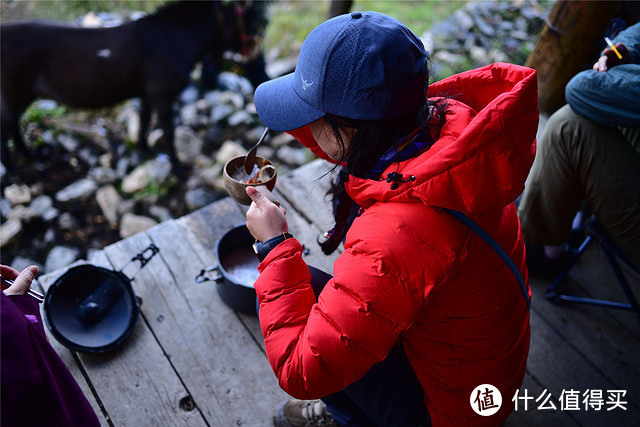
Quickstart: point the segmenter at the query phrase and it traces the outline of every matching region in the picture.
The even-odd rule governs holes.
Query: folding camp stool
[[[587,236],[578,249],[566,270],[557,276],[545,294],[545,298],[554,302],[559,303],[563,301],[574,303],[579,303],[632,311],[637,315],[640,322],[640,307],[622,270],[618,261],[619,259],[626,264],[634,271],[640,274],[636,268],[629,262],[607,234],[604,229],[597,221],[595,217],[591,217],[585,224]],[[590,242],[594,240],[600,244],[612,268],[615,275],[627,298],[630,303],[624,303],[615,301],[600,299],[575,296],[560,293],[558,289],[559,285],[569,273],[571,269],[577,262],[586,249]]]

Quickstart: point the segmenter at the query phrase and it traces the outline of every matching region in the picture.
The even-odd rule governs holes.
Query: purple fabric
[[[0,292],[1,336],[1,426],[100,426],[98,418],[73,377],[46,338],[37,302],[29,296],[7,296]]]

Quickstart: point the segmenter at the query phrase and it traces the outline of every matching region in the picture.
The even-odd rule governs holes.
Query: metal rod
[[[35,299],[40,303],[44,302],[44,295],[38,292],[33,290],[30,288],[29,287],[27,291],[27,295],[28,295]],[[5,285],[9,287],[14,284],[14,282],[1,276],[0,277],[3,285]]]

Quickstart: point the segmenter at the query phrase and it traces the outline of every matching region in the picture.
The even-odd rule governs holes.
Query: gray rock
[[[58,218],[58,227],[62,230],[73,230],[79,228],[79,222],[71,213],[67,212],[63,212]]]
[[[185,202],[189,210],[193,211],[208,205],[208,204],[212,203],[217,199],[216,194],[209,190],[204,188],[198,188],[188,191],[185,195]]]
[[[473,19],[468,15],[464,9],[459,9],[454,12],[453,16],[454,22],[458,28],[464,31],[468,31],[472,29],[474,25]]]
[[[98,184],[94,180],[87,178],[83,178],[73,183],[56,193],[56,200],[63,203],[71,203],[85,200],[92,196],[98,188]]]
[[[4,179],[5,176],[7,172],[6,166],[5,168],[4,164],[0,163],[0,179]]]
[[[149,133],[147,138],[148,144],[151,148],[155,147],[163,137],[164,136],[164,132],[161,128],[156,128]]]
[[[45,232],[42,241],[44,247],[48,247],[56,242],[56,233],[53,227],[49,227]]]
[[[221,104],[213,106],[210,115],[210,119],[213,124],[218,123],[230,116],[236,110],[233,106],[226,104]]]
[[[114,187],[109,185],[99,189],[96,194],[96,200],[105,218],[112,224],[117,224],[119,218],[118,209],[119,206],[122,202],[122,198]]]
[[[188,164],[193,164],[194,160],[201,154],[203,145],[202,139],[190,128],[186,126],[178,126],[175,130],[175,146],[178,159],[182,162]],[[171,168],[169,163],[169,173]]]
[[[34,212],[38,216],[42,217],[44,213],[48,210],[53,206],[52,198],[46,195],[42,195],[37,197],[31,202],[30,207]]]
[[[97,155],[95,154],[94,154],[93,150],[87,147],[83,147],[79,149],[77,153],[79,158],[83,160],[86,164],[92,167],[98,164],[99,159]]]
[[[194,104],[186,104],[180,111],[180,117],[181,123],[185,126],[195,126],[199,124],[199,116],[197,106]]]
[[[12,219],[4,222],[0,227],[0,248],[3,248],[12,244],[16,242],[22,232],[23,228],[21,221],[17,219]]]
[[[475,64],[484,65],[489,64],[489,56],[487,51],[483,47],[477,46],[472,46],[469,52],[471,58]]]
[[[24,224],[30,224],[38,215],[29,207],[22,205],[18,205],[12,209],[7,218],[9,220],[16,219],[20,221]]]
[[[11,210],[11,204],[6,198],[2,197],[0,200],[0,215],[5,219]]]
[[[234,113],[228,117],[227,122],[230,126],[234,127],[242,124],[246,124],[251,122],[253,118],[249,113],[243,110],[239,110]]]
[[[133,213],[135,209],[136,205],[136,204],[135,200],[131,199],[124,199],[119,205],[117,211],[118,215],[121,217],[129,213]]]
[[[11,262],[10,266],[18,271],[22,271],[28,267],[36,265],[41,273],[45,267],[36,261],[25,257],[20,256],[16,256]]]
[[[194,189],[200,186],[208,187],[212,187],[215,181],[222,176],[223,165],[217,162],[215,165],[200,169],[195,173],[193,177],[194,181],[193,187],[189,187]]]
[[[153,219],[159,220],[157,221],[161,222],[167,221],[173,218],[172,214],[171,214],[170,210],[164,207],[155,205],[152,205],[149,209],[149,214],[155,218]]]
[[[51,111],[57,108],[58,107],[58,103],[56,101],[48,99],[42,99],[37,102],[37,104],[39,109],[45,111]]]
[[[143,216],[135,215],[131,213],[126,213],[128,214],[123,215],[122,219],[120,223],[120,234],[122,238],[126,238],[138,233],[146,230],[157,224],[156,220]]]
[[[234,141],[228,140],[223,143],[216,155],[216,162],[217,162],[223,165],[228,161],[233,158],[246,155],[247,151],[242,145]]]
[[[190,85],[182,91],[179,98],[181,103],[186,104],[191,104],[195,102],[198,98],[198,88],[193,85]]]
[[[90,169],[88,176],[93,179],[98,183],[102,185],[115,183],[118,179],[118,173],[113,169],[100,166]]]
[[[31,191],[28,185],[21,183],[17,183],[4,188],[4,194],[7,200],[14,206],[18,204],[27,204],[31,202]]]
[[[43,221],[48,222],[52,221],[58,217],[60,213],[59,210],[54,207],[50,207],[44,212],[43,212],[41,217]]]
[[[238,93],[239,93],[245,96],[249,96],[253,95],[254,88],[250,82],[245,78],[234,73],[228,72],[222,72],[218,74],[217,84],[220,88]]]
[[[126,176],[124,178],[122,182],[122,191],[126,194],[132,194],[145,188],[150,184],[159,185],[165,182],[171,174],[171,164],[168,158],[165,154],[162,154],[157,157],[139,166]]]
[[[78,139],[66,134],[59,134],[56,138],[58,142],[67,152],[71,153],[75,153],[79,146],[79,142]]]
[[[286,58],[268,63],[265,70],[269,77],[273,78],[281,76],[287,74],[294,71],[297,62],[297,58],[293,57],[291,58]]]
[[[284,132],[283,132],[271,137],[270,141],[269,139],[269,145],[277,148],[280,147],[293,143],[297,140],[290,135]]]
[[[131,163],[129,159],[125,157],[121,157],[123,158],[119,158],[116,164],[115,168],[116,174],[117,172],[118,177],[123,178],[127,173],[131,165]]]
[[[294,148],[286,146],[277,149],[277,157],[283,161],[293,166],[301,166],[309,161],[308,152],[306,149],[298,148]]]
[[[138,142],[140,127],[140,116],[136,113],[128,117],[126,121],[127,137],[130,141],[134,141]]]
[[[61,246],[56,246],[49,252],[46,258],[45,265],[45,270],[48,272],[52,272],[58,269],[65,267],[79,259],[80,255],[80,250],[76,248]]]
[[[241,110],[244,106],[245,100],[244,102],[244,97],[240,94],[235,92],[229,91],[225,91],[220,94],[220,101],[221,103],[230,105],[237,110]]]

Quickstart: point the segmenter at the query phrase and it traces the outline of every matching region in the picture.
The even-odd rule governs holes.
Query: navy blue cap
[[[367,11],[340,15],[321,24],[310,33],[302,45],[295,72],[261,84],[255,91],[254,100],[258,116],[265,126],[275,131],[288,131],[307,125],[328,113],[351,119],[386,119],[404,115],[422,103],[426,78],[426,62],[428,54],[419,38],[397,19],[381,13]]]

